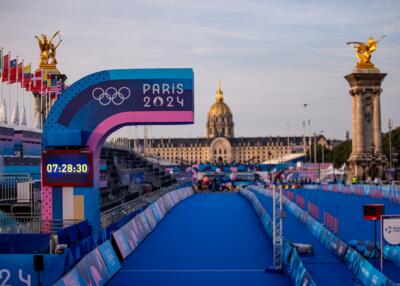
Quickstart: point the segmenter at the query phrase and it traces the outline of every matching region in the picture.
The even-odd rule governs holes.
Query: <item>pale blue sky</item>
[[[387,118],[393,117],[395,125],[400,125],[400,16],[400,1],[216,1],[126,1],[120,0],[102,1],[44,1],[0,0],[0,45],[23,58],[36,64],[39,52],[33,36],[43,33],[50,34],[60,29],[63,41],[58,51],[59,69],[68,76],[71,83],[88,74],[102,69],[156,67],[192,67],[195,73],[196,123],[188,126],[152,127],[152,135],[156,137],[204,136],[207,112],[214,99],[217,80],[221,79],[225,100],[233,111],[236,136],[253,136],[286,135],[288,122],[292,134],[302,135],[301,121],[311,118],[313,132],[323,130],[328,137],[344,138],[345,132],[351,129],[351,101],[348,92],[348,85],[343,76],[351,72],[356,61],[353,50],[344,43],[351,40],[366,41],[370,35],[376,37],[387,35],[373,56],[373,61],[380,70],[389,74],[383,83],[382,106],[383,131],[387,129]],[[311,103],[305,111],[301,103]],[[118,135],[128,134],[126,130],[121,130]]]

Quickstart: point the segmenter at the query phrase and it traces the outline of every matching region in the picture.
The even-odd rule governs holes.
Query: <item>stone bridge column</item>
[[[380,109],[380,95],[382,91],[381,84],[386,75],[382,73],[376,68],[355,68],[352,73],[344,77],[350,85],[350,94],[352,98],[352,152],[349,159],[350,171],[350,176],[356,176],[360,179],[366,179],[368,176],[373,177],[378,176],[382,178],[384,174],[384,169],[386,165],[386,159],[382,154],[381,116]]]

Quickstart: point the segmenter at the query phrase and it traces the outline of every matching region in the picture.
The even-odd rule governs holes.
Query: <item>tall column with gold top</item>
[[[37,71],[41,71],[42,83],[39,92],[37,89],[34,93],[34,117],[35,127],[39,128],[43,128],[44,122],[52,106],[57,98],[54,91],[50,95],[44,87],[44,82],[46,82],[46,86],[50,89],[52,80],[64,83],[67,77],[58,70],[56,66],[57,65],[56,52],[62,41],[60,35],[60,31],[57,31],[50,39],[43,33],[40,37],[36,36],[34,37],[37,39],[40,52],[39,67]],[[56,36],[58,36],[58,42],[54,43]]]
[[[350,171],[350,177],[356,177],[361,180],[378,177],[383,179],[386,163],[386,159],[382,153],[381,117],[380,104],[381,84],[386,75],[380,72],[371,62],[371,53],[375,51],[379,40],[376,42],[371,36],[367,43],[357,42],[349,42],[356,50],[356,54],[359,60],[351,74],[344,76],[350,86],[350,94],[352,97],[352,152],[349,159]]]

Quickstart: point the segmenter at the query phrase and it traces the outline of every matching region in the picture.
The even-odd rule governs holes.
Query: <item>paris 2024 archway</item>
[[[102,71],[89,75],[74,83],[54,104],[46,120],[42,135],[42,220],[88,219],[96,236],[100,228],[100,208],[99,163],[101,147],[108,136],[117,129],[129,125],[161,125],[192,124],[194,120],[194,75],[192,69],[129,69]]]

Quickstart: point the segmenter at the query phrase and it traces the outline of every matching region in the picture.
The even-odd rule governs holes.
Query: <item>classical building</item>
[[[177,163],[260,163],[277,162],[287,160],[293,153],[297,154],[306,153],[308,150],[313,138],[301,136],[289,137],[274,137],[270,136],[262,137],[235,137],[233,115],[229,106],[225,103],[223,93],[220,84],[218,84],[215,101],[209,109],[206,127],[206,136],[202,138],[154,138],[131,140],[120,138],[116,140],[125,146],[130,146],[146,156],[150,156]],[[323,136],[317,136],[317,143],[328,147],[330,146]]]

